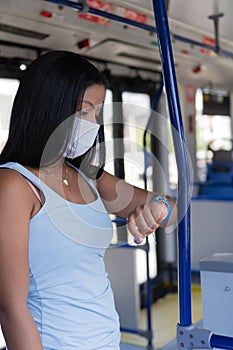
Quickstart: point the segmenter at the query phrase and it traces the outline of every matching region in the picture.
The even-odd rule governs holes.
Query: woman
[[[174,199],[137,188],[111,175],[104,171],[104,134],[101,114],[106,88],[106,81],[96,67],[79,55],[61,50],[42,55],[30,65],[19,87],[13,106],[8,139],[0,157],[0,286],[0,321],[8,350],[76,350],[119,349],[120,336],[118,316],[115,310],[112,292],[105,270],[103,258],[105,251],[112,239],[112,226],[108,214],[112,213],[128,219],[128,227],[136,242],[140,243],[145,236],[153,232],[162,224],[167,225],[176,218]]]

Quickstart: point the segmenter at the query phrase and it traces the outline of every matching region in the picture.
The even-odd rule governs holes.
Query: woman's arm
[[[0,266],[0,321],[4,337],[9,350],[44,350],[34,321],[27,307],[27,299],[29,280],[28,246],[29,224],[30,216],[33,210],[34,205],[32,192],[25,180],[22,176],[14,171],[7,169],[1,169],[0,172]]]
[[[97,188],[104,202],[106,208],[108,212],[128,219],[128,227],[130,232],[134,235],[135,239],[144,237],[148,234],[154,232],[161,224],[168,214],[168,206],[163,202],[151,202],[152,199],[158,196],[166,197],[170,204],[172,209],[172,214],[169,220],[163,226],[167,226],[176,222],[177,214],[177,209],[175,200],[173,198],[164,195],[160,193],[150,192],[131,185],[120,179],[106,172],[104,172],[100,179],[97,180]]]

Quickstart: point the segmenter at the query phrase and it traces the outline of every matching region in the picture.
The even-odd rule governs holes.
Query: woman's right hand
[[[168,211],[166,204],[162,202],[152,202],[146,204],[142,206],[137,206],[133,212],[129,215],[128,220],[128,226],[129,232],[134,236],[134,242],[138,244],[142,243],[143,239],[147,236],[155,231],[159,228],[162,221],[166,218]]]

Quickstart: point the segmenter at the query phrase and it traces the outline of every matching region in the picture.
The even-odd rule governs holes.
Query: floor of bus
[[[173,294],[168,294],[164,297],[156,301],[152,306],[152,316],[153,344],[153,349],[170,350],[176,350],[176,326],[179,321],[179,316],[178,297],[177,293],[171,293]],[[148,341],[144,338],[140,336],[128,333],[122,333],[122,343],[121,350],[140,350],[147,349]],[[202,319],[202,311],[201,290],[200,285],[196,284],[192,286],[192,322],[195,323]],[[146,310],[142,309],[141,314],[139,328],[142,329],[147,329],[146,314]]]
[[[151,310],[152,316],[153,344],[153,349],[170,350],[176,350],[176,325],[179,320],[178,296],[176,292],[171,294],[168,294],[154,303]],[[128,333],[122,333],[121,344],[121,350],[140,350],[147,349],[148,340],[140,336]],[[202,319],[202,313],[201,290],[200,285],[196,284],[192,286],[192,322],[195,323]],[[140,316],[139,327],[141,329],[147,329],[146,314],[146,310],[142,308]],[[3,339],[0,339],[0,350],[3,346]]]

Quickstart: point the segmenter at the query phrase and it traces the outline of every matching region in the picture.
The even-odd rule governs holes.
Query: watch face
[[[166,197],[157,196],[155,197],[151,200],[151,203],[156,202],[162,202],[166,204],[168,211],[166,218],[160,223],[163,224],[167,222],[170,218],[172,214],[172,209],[171,205],[169,201]]]

